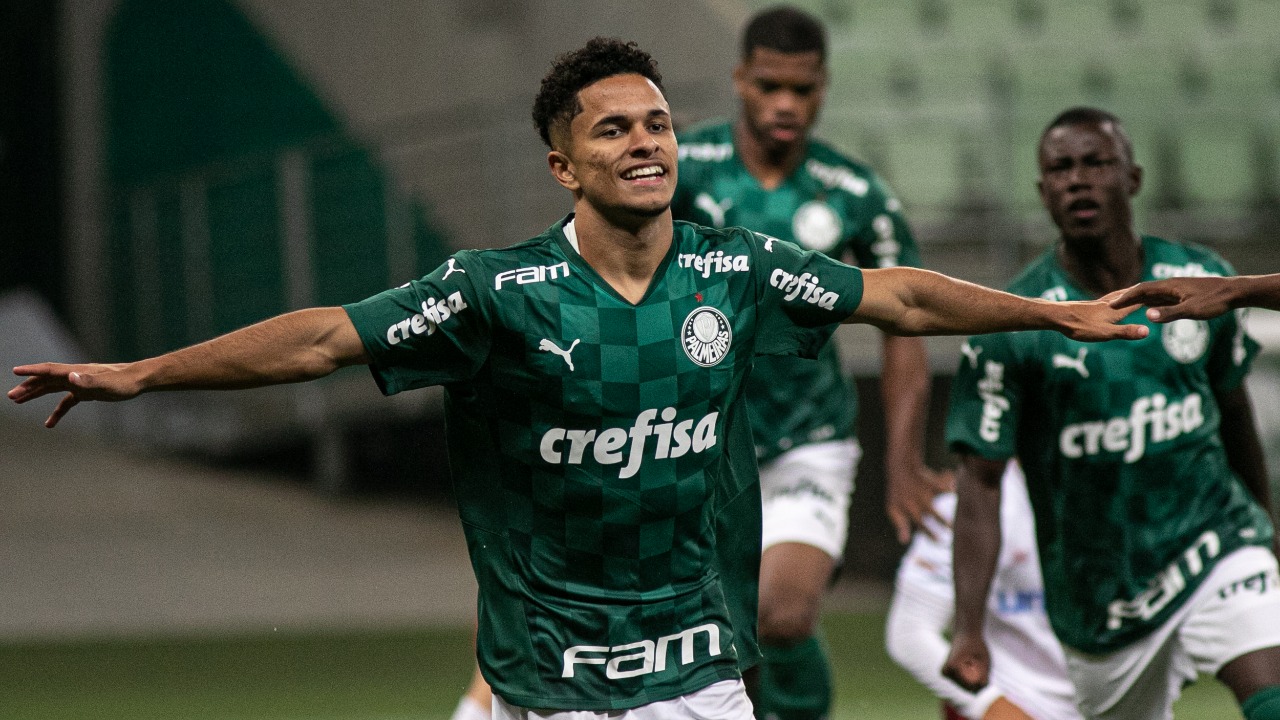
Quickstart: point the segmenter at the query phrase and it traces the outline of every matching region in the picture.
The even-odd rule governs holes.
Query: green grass
[[[128,718],[134,720],[437,720],[447,718],[469,677],[471,647],[468,627],[333,634],[192,638],[0,645],[0,716],[7,720],[79,720]],[[890,662],[883,650],[881,614],[842,614],[827,617],[826,632],[837,676],[836,720],[936,720],[938,704],[906,674]],[[1179,720],[1238,718],[1229,694],[1216,682],[1201,682],[1189,689],[1175,708]]]

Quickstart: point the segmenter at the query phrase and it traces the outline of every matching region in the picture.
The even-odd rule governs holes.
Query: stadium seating
[[[1016,216],[1036,208],[1034,146],[1045,123],[1071,104],[1091,104],[1114,111],[1125,120],[1156,192],[1140,197],[1140,206],[1155,209],[1174,203],[1205,216],[1236,217],[1242,208],[1275,197],[1275,153],[1257,158],[1280,134],[1280,1],[1252,0],[862,0],[846,4],[811,0],[799,4],[830,21],[832,82],[821,133],[839,145],[874,162],[916,214],[941,217],[972,197],[975,186],[1009,191],[998,199]],[[880,149],[870,153],[867,138],[874,138]],[[752,7],[765,7],[766,0],[753,0]]]

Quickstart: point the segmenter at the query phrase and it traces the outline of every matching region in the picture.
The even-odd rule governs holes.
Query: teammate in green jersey
[[[1000,476],[1007,459],[1016,455],[1024,466],[1034,512],[1049,618],[1066,651],[1080,709],[1087,718],[1169,718],[1181,685],[1201,674],[1215,675],[1235,693],[1249,720],[1280,719],[1280,580],[1273,551],[1267,478],[1244,379],[1257,347],[1234,313],[1208,322],[1186,319],[1153,328],[1145,341],[1087,346],[1049,333],[1012,333],[969,338],[953,387],[947,439],[961,457],[954,539],[956,608],[952,649],[943,672],[970,689],[985,685],[990,665],[981,630],[988,589],[1000,541],[999,516]],[[1120,120],[1101,110],[1075,107],[1052,121],[1040,139],[1040,197],[1062,236],[1054,248],[1030,265],[1009,287],[1017,294],[1061,301],[1102,297],[1146,279],[1232,274],[1229,265],[1205,248],[1137,234],[1133,228],[1131,201],[1141,186],[1142,172]]]
[[[1212,319],[1234,309],[1252,307],[1280,310],[1280,273],[1269,275],[1221,277],[1183,277],[1140,283],[1111,301],[1114,307],[1124,307],[1136,304],[1148,305],[1147,316],[1155,322],[1169,322],[1180,319]]]
[[[1125,313],[1102,302],[1060,303],[1029,300],[909,267],[864,271],[746,230],[721,231],[672,220],[669,207],[677,177],[677,147],[656,66],[635,44],[598,38],[557,60],[535,100],[534,120],[551,149],[547,158],[552,177],[571,193],[573,212],[536,238],[499,250],[461,251],[425,277],[351,305],[295,311],[160,357],[120,364],[35,364],[14,368],[25,380],[7,393],[15,403],[64,392],[45,424],[52,428],[81,401],[119,401],[157,390],[242,388],[315,379],[348,365],[366,364],[386,394],[432,385],[446,387],[447,431],[459,509],[479,587],[477,657],[494,696],[495,717],[592,718],[750,718],[752,713],[739,673],[755,659],[755,592],[760,544],[759,487],[741,387],[755,354],[815,354],[838,322],[862,322],[907,335],[1056,329],[1082,341],[1145,337],[1146,327],[1116,324]]]
[[[826,32],[818,18],[784,5],[755,14],[744,29],[733,83],[742,105],[736,121],[707,123],[680,134],[680,179],[672,206],[675,218],[717,227],[742,226],[866,268],[919,266],[919,253],[898,201],[869,167],[851,160],[809,134],[821,109],[827,81]],[[747,385],[748,406],[761,473],[763,520],[759,629],[763,652],[757,695],[760,716],[777,720],[814,720],[828,716],[831,703],[831,676],[825,649],[816,635],[822,599],[844,551],[848,532],[848,512],[860,450],[853,436],[858,397],[843,374],[836,343],[829,343],[815,360],[792,357],[758,358]],[[951,475],[932,472],[922,460],[929,380],[924,344],[920,338],[883,335],[881,384],[886,426],[886,506],[902,543],[910,539],[911,525],[933,511],[932,496],[952,488]]]

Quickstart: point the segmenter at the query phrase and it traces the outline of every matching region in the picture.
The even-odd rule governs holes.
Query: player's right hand
[[[949,655],[942,669],[942,674],[969,692],[976,693],[989,684],[990,658],[985,641],[980,635],[974,636],[964,633],[957,633],[953,638]]]
[[[1143,282],[1129,288],[1117,296],[1109,296],[1112,307],[1123,308],[1140,304],[1149,306],[1146,313],[1148,318],[1155,322],[1168,322],[1184,318],[1208,320],[1231,311],[1233,296],[1228,278],[1214,277],[1187,277]]]
[[[8,399],[20,404],[47,395],[62,392],[66,393],[44,423],[46,428],[52,428],[79,402],[92,400],[105,401],[118,401],[133,398],[141,392],[141,387],[125,370],[130,364],[80,364],[41,363],[30,365],[18,366],[13,369],[14,374],[28,378],[7,392]]]

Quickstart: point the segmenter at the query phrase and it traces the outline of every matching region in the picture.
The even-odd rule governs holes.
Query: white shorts
[[[741,679],[718,681],[687,695],[663,701],[658,701],[623,711],[536,710],[511,706],[495,694],[492,707],[492,720],[754,720],[754,711]]]
[[[1256,650],[1280,645],[1280,573],[1275,556],[1266,548],[1251,546],[1238,549],[1222,559],[1183,607],[1152,634],[1116,652],[1104,655],[1090,655],[1065,647],[1068,670],[1077,691],[1077,701],[1085,717],[1112,720],[1136,718],[1166,720],[1173,717],[1172,706],[1184,685],[1202,675],[1214,675],[1229,661]]]
[[[762,549],[784,542],[798,542],[819,548],[838,561],[843,556],[848,530],[848,515],[857,464],[862,452],[856,440],[849,439],[804,445],[788,451],[760,467],[760,477],[762,501]]]

